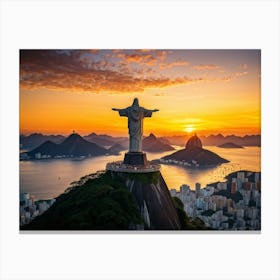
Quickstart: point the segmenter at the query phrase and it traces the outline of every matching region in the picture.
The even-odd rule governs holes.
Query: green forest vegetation
[[[133,225],[140,224],[143,222],[141,218],[135,198],[129,191],[127,187],[122,184],[116,177],[113,181],[108,171],[97,178],[91,179],[82,185],[71,189],[72,190],[59,196],[55,204],[47,211],[40,216],[36,218],[29,224],[20,228],[24,230],[123,230],[128,229]]]
[[[134,229],[138,227],[148,229],[145,224],[141,216],[140,211],[135,198],[123,182],[122,178],[118,176],[112,177],[109,171],[102,173],[97,173],[95,177],[88,180],[84,183],[75,187],[72,187],[58,197],[53,205],[44,213],[36,218],[28,224],[21,227],[21,230],[127,230]],[[201,230],[208,229],[200,219],[190,219],[185,212],[183,204],[178,198],[173,197],[173,201],[182,226],[181,230]],[[144,183],[158,182],[159,172],[154,173],[140,174],[129,174],[129,178]]]

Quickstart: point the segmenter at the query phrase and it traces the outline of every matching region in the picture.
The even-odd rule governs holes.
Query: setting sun
[[[129,106],[135,97],[139,98],[140,104],[145,108],[159,109],[159,113],[152,119],[145,121],[144,134],[154,133],[159,136],[178,135],[194,132],[198,130],[200,134],[236,134],[240,135],[260,133],[260,50],[151,50],[147,51],[133,50],[21,50],[20,55],[20,133],[27,134],[38,132],[49,134],[69,134],[74,129],[82,134],[97,133],[124,136],[128,133],[124,118],[117,118],[111,109],[117,104],[122,108]]]
[[[188,133],[190,133],[194,131],[196,129],[191,125],[189,125],[185,127],[184,131]]]

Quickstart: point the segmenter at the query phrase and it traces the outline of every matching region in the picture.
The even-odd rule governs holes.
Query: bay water
[[[114,161],[123,160],[125,151],[120,154],[119,156],[103,156],[92,158],[87,158],[79,161],[68,159],[35,160],[31,161],[20,161],[20,192],[26,192],[34,195],[36,200],[53,198],[63,193],[65,189],[69,187],[71,182],[77,181],[83,176],[105,169],[106,163]],[[231,162],[214,167],[208,168],[190,168],[173,165],[161,164],[161,172],[166,182],[169,189],[179,189],[182,184],[187,184],[194,190],[195,184],[197,181],[203,187],[211,183],[219,181],[225,181],[225,176],[232,172],[240,170],[257,171],[261,170],[261,147],[246,147],[243,149],[228,149],[211,146],[205,146],[204,148],[216,153]],[[163,153],[147,153],[148,160],[158,159],[173,152],[168,151]],[[182,149],[182,147],[174,146],[177,149]]]

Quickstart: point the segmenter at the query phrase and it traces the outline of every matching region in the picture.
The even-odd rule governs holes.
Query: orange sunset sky
[[[251,134],[260,134],[260,100],[261,54],[260,50],[20,50],[20,133],[27,134],[38,132],[46,134],[61,134],[68,135],[74,130],[82,135],[91,133],[117,135],[127,135],[127,118],[119,117],[118,113],[111,110],[111,108],[124,108],[131,105],[134,97],[138,97],[140,105],[148,109],[160,109],[152,118],[144,118],[144,136],[152,132],[159,136],[180,135],[196,132],[200,135],[216,134],[221,133],[225,135],[232,134],[240,135]]]

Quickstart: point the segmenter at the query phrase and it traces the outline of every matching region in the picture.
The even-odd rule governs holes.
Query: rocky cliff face
[[[112,180],[117,178],[122,180],[130,191],[134,196],[136,200],[143,219],[145,221],[146,227],[152,230],[177,230],[181,228],[178,216],[171,197],[169,191],[165,182],[160,172],[146,173],[124,173],[111,171]]]

